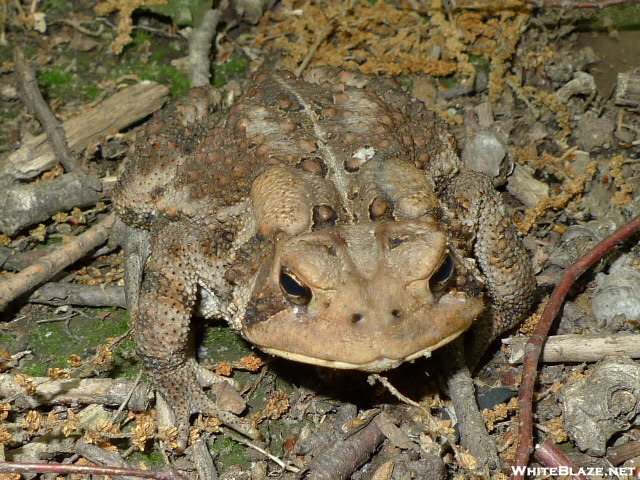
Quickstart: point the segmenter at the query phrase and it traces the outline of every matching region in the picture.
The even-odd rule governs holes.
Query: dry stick
[[[189,37],[189,78],[191,87],[199,87],[209,84],[210,74],[210,60],[209,56],[213,37],[222,14],[220,10],[216,9],[212,9],[205,13],[199,26],[193,29]]]
[[[115,307],[126,308],[126,303],[124,287],[120,286],[90,285],[72,283],[50,282],[40,286],[29,296],[28,301],[31,303],[59,306],[73,305],[78,306],[101,307]]]
[[[519,443],[516,451],[514,463],[516,467],[526,466],[533,446],[533,406],[532,399],[537,370],[537,366],[544,342],[554,319],[562,306],[565,297],[571,286],[576,279],[620,242],[628,238],[640,228],[640,216],[637,216],[599,243],[565,270],[558,285],[553,292],[546,306],[539,322],[525,349],[525,356],[518,398],[518,404],[520,409],[519,420]],[[524,480],[524,474],[514,472],[511,480]]]
[[[116,380],[104,378],[71,378],[56,380],[52,380],[48,377],[29,377],[30,383],[35,389],[35,395],[29,395],[29,391],[15,381],[17,376],[10,374],[0,374],[0,397],[6,401],[16,401],[24,408],[33,409],[48,405],[66,405],[81,404],[86,405],[95,404],[111,406],[118,406],[126,403],[127,408],[136,411],[142,411],[146,409],[149,393],[149,388],[148,384],[135,385],[133,381],[127,380]]]
[[[157,471],[139,470],[127,468],[58,464],[52,463],[48,464],[34,463],[4,462],[0,462],[0,473],[13,473],[24,474],[40,473],[71,474],[126,476],[144,478],[149,478],[159,480],[188,480],[185,476],[181,475],[178,471],[172,468],[164,471]]]
[[[640,358],[640,334],[622,333],[624,334],[598,335],[584,335],[578,334],[556,335],[546,339],[539,361],[545,363],[562,363],[571,362],[575,363],[590,362],[596,362],[607,356],[615,355],[620,356],[627,356],[631,358]],[[510,337],[501,342],[509,347],[509,363],[520,363],[524,360],[527,337]]]
[[[300,66],[296,69],[295,74],[296,77],[299,77],[306,68],[310,61],[322,42],[329,36],[336,27],[336,23],[335,19],[331,19],[322,29],[317,36],[313,44],[310,48],[309,51]]]
[[[537,448],[534,454],[535,459],[545,466],[547,467],[554,468],[564,467],[568,472],[578,472],[578,470],[565,454],[551,441],[548,440]],[[581,473],[574,473],[570,476],[575,480],[588,480],[586,476]]]
[[[69,149],[65,136],[64,130],[49,108],[38,88],[34,73],[29,67],[26,62],[22,50],[16,46],[14,52],[14,59],[20,87],[23,94],[23,100],[29,109],[36,114],[42,126],[46,133],[53,150],[56,156],[67,172],[84,173],[84,169]]]
[[[633,441],[630,441],[624,444],[611,447],[607,449],[606,458],[615,468],[627,461],[640,456],[640,440]]]
[[[545,8],[583,9],[605,8],[620,5],[638,3],[638,0],[604,0],[593,2],[573,3],[569,0],[554,1],[540,0],[524,0],[524,3],[532,5],[536,7]]]
[[[84,256],[87,252],[106,241],[115,218],[115,214],[110,214],[98,224],[64,244],[58,249],[50,254],[43,257],[19,273],[0,283],[0,311],[4,310],[8,303],[17,297],[47,280],[66,267]]]

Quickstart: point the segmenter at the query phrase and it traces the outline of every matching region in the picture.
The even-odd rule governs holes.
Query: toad
[[[150,253],[144,264],[140,293],[132,302],[137,349],[152,383],[173,408],[183,444],[191,414],[217,415],[219,411],[203,390],[212,374],[197,363],[189,346],[190,321],[197,308],[207,317],[222,317],[245,338],[267,353],[323,367],[379,372],[430,354],[474,325],[474,340],[485,343],[522,318],[528,312],[535,284],[528,258],[500,199],[487,176],[463,168],[453,138],[435,113],[388,82],[345,71],[317,69],[303,81],[286,72],[258,72],[244,96],[223,115],[214,113],[219,102],[213,87],[196,88],[154,117],[130,158],[113,196],[117,214],[129,225],[149,232]]]

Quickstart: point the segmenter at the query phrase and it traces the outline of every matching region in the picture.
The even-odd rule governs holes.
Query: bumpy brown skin
[[[152,244],[138,305],[132,305],[139,354],[156,386],[173,408],[184,440],[190,413],[217,414],[215,406],[202,390],[212,377],[192,358],[188,343],[190,319],[198,303],[207,317],[222,317],[260,348],[292,359],[331,367],[381,371],[430,352],[461,334],[477,317],[490,318],[495,324],[482,329],[488,339],[521,319],[530,306],[534,283],[528,258],[487,177],[462,169],[451,135],[431,111],[385,82],[346,72],[324,69],[313,71],[307,83],[287,73],[260,73],[242,100],[231,108],[225,121],[214,116],[218,101],[212,89],[198,88],[154,118],[131,158],[114,194],[116,210],[126,223],[151,231]],[[284,272],[308,290],[297,297],[282,286]],[[452,278],[441,278],[448,255],[456,260]],[[490,299],[489,315],[482,315],[484,292]]]

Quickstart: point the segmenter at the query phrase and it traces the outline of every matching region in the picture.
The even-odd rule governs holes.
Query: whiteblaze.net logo
[[[638,469],[633,467],[612,467],[608,468],[596,467],[575,467],[573,468],[565,466],[551,467],[533,467],[521,466],[513,467],[512,465],[511,469],[513,475],[527,475],[535,478],[553,476],[553,477],[564,476],[586,476],[590,478],[605,477],[603,476],[622,478],[637,478]]]

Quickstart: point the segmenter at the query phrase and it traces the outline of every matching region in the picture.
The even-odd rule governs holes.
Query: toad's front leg
[[[137,307],[130,308],[134,314],[134,327],[137,351],[154,386],[172,409],[179,432],[177,445],[181,451],[186,447],[190,416],[195,413],[216,417],[229,426],[253,438],[260,438],[259,432],[230,413],[220,410],[204,392],[203,387],[211,384],[213,374],[199,365],[190,352],[189,337],[191,318],[195,302],[197,286],[194,273],[190,272],[185,252],[182,247],[158,240],[154,246],[154,252],[147,261]]]
[[[536,285],[529,258],[518,237],[511,219],[507,216],[499,194],[494,190],[488,177],[479,173],[466,171],[457,176],[445,190],[445,199],[452,220],[451,227],[460,232],[465,245],[470,245],[478,266],[484,278],[489,299],[489,306],[481,317],[476,320],[463,339],[458,339],[450,345],[442,358],[446,359],[449,373],[448,387],[459,421],[461,439],[481,463],[496,469],[500,466],[495,446],[488,436],[483,419],[475,404],[474,386],[466,365],[474,367],[489,345],[498,335],[519,322],[526,316],[533,302]]]

